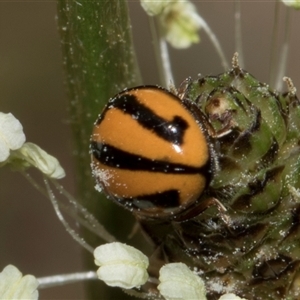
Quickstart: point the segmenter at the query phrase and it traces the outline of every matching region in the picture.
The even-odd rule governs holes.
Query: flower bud
[[[165,8],[164,13],[159,16],[165,36],[166,40],[175,48],[186,48],[190,46],[194,43],[198,43],[200,39],[198,32],[202,23],[202,18],[198,15],[194,4],[188,1],[179,1],[169,5]]]
[[[244,298],[239,298],[241,297],[234,295],[236,294],[229,293],[227,294],[225,294],[220,297],[219,300],[247,300]]]
[[[41,172],[50,177],[53,178],[59,179],[65,176],[65,174],[64,170],[59,163],[59,161],[54,157],[50,155],[38,146],[36,144],[30,143],[29,142],[24,144],[22,148],[19,151],[23,159],[31,166],[33,166],[40,170]]]
[[[12,265],[7,265],[0,274],[0,299],[11,300],[20,300],[18,299],[34,300],[38,299],[38,293],[37,289],[38,285],[38,282],[34,276],[30,275],[22,276],[22,274],[17,268]]]
[[[10,154],[10,150],[15,150],[21,148],[24,143],[26,139],[23,129],[22,124],[10,113],[4,113],[0,112],[0,162],[4,161],[8,158]]]
[[[187,300],[191,299],[206,300],[206,291],[205,286],[203,280],[188,268],[185,264],[181,263],[171,263],[162,267],[159,272],[160,276],[159,278],[160,282],[158,289],[163,297],[168,300]]]
[[[148,279],[148,274],[146,270],[149,264],[148,258],[141,252],[133,247],[117,242],[105,244],[96,248],[94,252],[95,262],[96,265],[100,266],[97,272],[98,278],[104,281],[107,285],[121,287],[125,289],[129,289],[143,285]]]

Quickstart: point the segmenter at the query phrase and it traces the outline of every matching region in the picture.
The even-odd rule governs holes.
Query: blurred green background
[[[75,193],[71,136],[66,109],[67,102],[63,83],[64,79],[60,48],[60,40],[55,19],[56,13],[56,1],[0,1],[0,111],[13,113],[22,123],[28,141],[34,142],[59,159],[66,171],[67,177],[61,181],[68,191]],[[50,202],[29,185],[25,179],[17,173],[11,172],[4,168],[0,173],[0,270],[10,263],[16,265],[22,272],[33,274],[38,277],[62,273],[75,272],[83,269],[80,256],[81,249],[65,231],[55,215]],[[247,70],[262,81],[268,82],[269,62],[275,1],[242,1],[243,49]],[[170,50],[176,86],[188,76],[196,77],[200,73],[204,75],[211,75],[223,72],[219,59],[204,32],[200,32],[201,43],[186,50]],[[201,14],[218,36],[229,62],[235,50],[234,41],[234,1],[193,1]],[[155,64],[147,18],[138,1],[128,1],[133,27],[133,35],[144,84],[157,84],[159,79]],[[296,86],[300,87],[300,61],[299,56],[300,38],[299,34],[300,22],[300,12],[295,11],[291,14],[292,20],[291,46],[286,75],[292,78]],[[84,299],[82,284],[77,284],[40,291],[40,299]],[[279,21],[284,22],[285,9],[282,4]]]

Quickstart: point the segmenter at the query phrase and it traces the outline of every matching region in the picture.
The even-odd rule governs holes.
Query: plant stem
[[[287,9],[286,13],[284,33],[284,41],[282,46],[280,55],[279,59],[277,77],[275,87],[277,90],[281,91],[283,86],[283,77],[287,74],[285,74],[287,66],[287,62],[289,50],[290,33],[291,29],[291,21],[290,14],[291,10]]]
[[[172,73],[171,64],[166,40],[163,37],[161,33],[161,29],[159,24],[156,24],[155,19],[154,17],[149,17],[150,28],[152,36],[153,43],[156,61],[158,68],[160,79],[161,85],[167,88],[170,84],[174,84],[174,79]],[[157,27],[159,27],[158,29],[157,31]]]
[[[39,289],[43,289],[57,286],[64,285],[72,283],[81,282],[85,280],[93,280],[98,279],[96,272],[90,271],[86,272],[84,272],[68,274],[63,274],[57,275],[38,278],[37,279],[39,283]]]
[[[242,44],[242,38],[241,19],[241,5],[240,0],[235,0],[235,43],[236,51],[238,52],[239,56],[239,65],[243,68],[245,68],[244,61],[243,49]]]
[[[279,14],[279,7],[280,3],[277,1],[276,0],[275,6],[274,17],[274,21],[272,33],[271,42],[271,47],[270,51],[271,55],[270,54],[269,73],[269,83],[272,88],[274,87],[275,83],[275,77],[276,67],[275,69],[276,63],[276,58],[278,39],[278,34]]]
[[[199,15],[199,16],[201,23],[201,28],[204,30],[211,41],[213,45],[216,50],[219,57],[221,61],[221,63],[225,71],[226,71],[229,69],[229,65],[221,46],[217,37],[211,29],[206,21]]]
[[[75,176],[78,193],[78,199],[82,200],[82,205],[103,223],[106,228],[116,232],[121,236],[126,236],[125,230],[132,226],[133,218],[126,220],[130,215],[122,210],[122,218],[115,212],[116,206],[93,189],[95,184],[91,174],[90,163],[89,144],[93,126],[99,114],[109,99],[126,87],[140,85],[141,81],[132,42],[130,21],[128,15],[127,2],[123,0],[110,0],[94,1],[78,0],[74,1],[64,0],[58,0],[57,4],[58,14],[58,25],[61,38],[61,43],[69,102],[68,108],[70,121],[73,132],[73,152],[76,162]],[[93,247],[99,246],[99,240],[95,238],[95,235],[84,232],[84,239]],[[105,294],[101,290],[101,299],[111,299],[126,296]],[[93,295],[89,294],[89,299],[99,299],[100,292],[95,290],[96,286],[93,290]],[[89,260],[89,267],[93,266],[93,258],[90,254],[86,259]],[[121,224],[125,214],[126,225]]]

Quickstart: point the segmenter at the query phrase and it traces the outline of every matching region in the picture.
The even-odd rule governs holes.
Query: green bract
[[[202,77],[194,81],[187,80],[180,89],[180,97],[189,99],[195,102],[206,117],[208,131],[211,136],[211,146],[214,150],[218,163],[213,173],[212,181],[199,202],[209,198],[216,198],[227,210],[222,212],[215,204],[197,216],[184,222],[165,224],[167,233],[160,236],[158,240],[169,261],[182,261],[192,268],[197,268],[205,281],[209,299],[213,299],[226,292],[248,299],[299,299],[300,291],[300,194],[297,190],[300,186],[300,103],[293,90],[283,94],[275,92],[238,66],[234,66],[231,71],[215,76]],[[152,236],[155,229],[151,228]]]

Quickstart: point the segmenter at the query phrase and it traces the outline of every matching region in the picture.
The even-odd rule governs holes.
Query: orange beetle
[[[96,122],[93,131],[91,138],[92,171],[97,183],[98,188],[104,191],[110,198],[141,216],[154,218],[173,217],[194,206],[199,200],[210,180],[212,167],[211,150],[203,120],[205,118],[201,111],[189,100],[181,99],[167,90],[156,86],[142,86],[128,89],[111,98]]]

